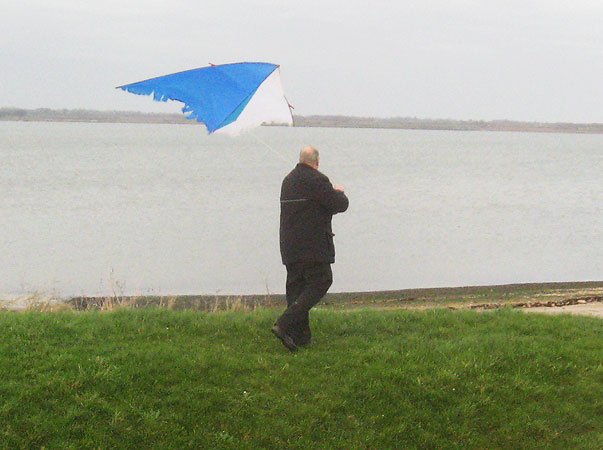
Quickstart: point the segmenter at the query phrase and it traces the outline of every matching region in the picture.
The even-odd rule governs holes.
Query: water
[[[206,135],[200,126],[168,125],[0,122],[0,296],[50,292],[61,295],[150,294],[208,294],[283,293],[285,273],[278,250],[279,193],[281,180],[294,165],[300,148],[307,143],[321,149],[321,169],[333,182],[344,186],[351,202],[349,211],[333,218],[337,256],[332,291],[358,291],[525,282],[602,280],[603,276],[603,135],[338,129],[264,128],[237,138]]]

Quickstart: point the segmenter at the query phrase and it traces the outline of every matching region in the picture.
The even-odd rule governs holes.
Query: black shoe
[[[271,330],[274,335],[281,340],[284,346],[292,352],[297,351],[297,346],[291,336],[284,332],[278,325],[274,325]]]

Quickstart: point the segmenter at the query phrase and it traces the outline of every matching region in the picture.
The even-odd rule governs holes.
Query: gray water
[[[603,135],[344,129],[263,128],[236,138],[206,135],[201,126],[178,125],[0,122],[0,295],[14,296],[50,292],[60,296],[122,294],[212,294],[283,293],[285,276],[278,249],[279,192],[281,180],[295,164],[300,147],[309,143],[321,150],[321,169],[333,182],[344,186],[351,201],[349,211],[333,218],[337,254],[332,291],[358,291],[525,282],[603,280]]]

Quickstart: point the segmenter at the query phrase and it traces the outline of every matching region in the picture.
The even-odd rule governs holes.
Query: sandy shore
[[[554,307],[543,307],[521,308],[522,311],[535,313],[554,314],[562,314],[589,315],[603,318],[603,302],[596,302],[598,303],[582,304]]]
[[[421,309],[444,308],[456,310],[464,310],[468,309],[485,311],[506,307],[512,307],[526,312],[552,314],[576,314],[603,317],[603,281],[582,282],[532,283],[503,285],[408,289],[385,291],[328,293],[316,308],[349,310],[359,308],[392,309]],[[258,307],[281,308],[287,303],[283,294],[274,294],[231,296],[227,295],[174,295],[152,296],[122,296],[61,298],[55,295],[46,295],[35,293],[28,295],[0,298],[0,309],[9,310],[28,310],[49,311],[65,309],[72,309],[80,311],[92,309],[110,310],[123,307],[165,307],[169,309],[189,309],[206,311],[231,310],[235,309],[252,310]]]

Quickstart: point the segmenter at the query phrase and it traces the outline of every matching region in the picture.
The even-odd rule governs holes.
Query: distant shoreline
[[[603,280],[595,281],[561,282],[541,282],[506,284],[424,288],[412,288],[393,290],[326,293],[319,306],[334,309],[362,308],[366,307],[379,308],[467,307],[471,305],[510,305],[516,302],[537,302],[562,301],[574,298],[596,297],[597,302],[603,301]],[[77,310],[95,309],[107,303],[134,306],[163,306],[170,305],[170,308],[183,309],[216,310],[240,306],[245,308],[268,307],[280,308],[286,301],[284,294],[204,295],[183,295],[175,294],[155,295],[114,293],[110,295],[90,296],[61,296],[55,293],[34,293],[2,298],[0,294],[0,312],[4,309],[36,309],[67,303]]]
[[[387,129],[426,130],[471,131],[520,132],[534,132],[588,134],[603,134],[603,123],[562,123],[528,122],[504,120],[483,121],[479,120],[425,119],[411,117],[379,118],[343,116],[333,115],[313,115],[309,116],[294,116],[294,127],[358,128]],[[34,109],[10,108],[0,108],[0,121],[112,123],[182,124],[198,124],[179,114],[149,113],[129,111],[103,111],[76,109],[50,109],[46,108]],[[268,124],[273,127],[280,124]]]

